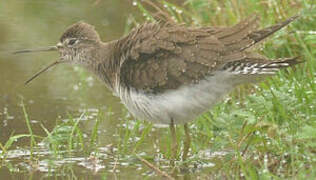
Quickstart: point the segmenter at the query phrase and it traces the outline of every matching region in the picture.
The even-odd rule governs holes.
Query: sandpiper
[[[295,16],[267,28],[258,29],[258,17],[248,18],[231,27],[189,27],[171,22],[146,23],[135,28],[125,36],[119,39],[108,42],[102,42],[94,27],[84,22],[79,22],[68,27],[61,37],[57,45],[46,48],[21,50],[14,53],[22,53],[40,51],[59,51],[60,58],[31,77],[26,83],[28,83],[40,74],[55,65],[63,63],[78,64],[90,71],[100,78],[111,91],[118,96],[126,107],[136,118],[169,125],[171,129],[173,158],[176,158],[178,146],[176,140],[175,124],[183,124],[185,131],[185,141],[182,159],[186,160],[190,145],[190,139],[188,123],[204,112],[211,109],[213,105],[237,86],[246,83],[254,83],[268,76],[273,75],[281,69],[300,63],[297,57],[271,60],[249,49],[256,44],[296,19],[299,16]]]

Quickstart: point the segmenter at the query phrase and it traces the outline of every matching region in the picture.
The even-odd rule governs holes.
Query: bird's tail
[[[274,74],[278,71],[284,68],[290,67],[300,63],[305,62],[299,60],[299,57],[293,57],[289,58],[284,58],[271,61],[262,63],[263,64],[259,64],[252,69],[254,70],[250,73],[253,74],[263,74],[269,75],[269,74],[273,75]]]
[[[299,57],[295,57],[293,58],[285,58],[273,60],[269,60],[265,59],[263,60],[255,59],[257,60],[236,61],[227,63],[224,68],[227,71],[235,75],[231,77],[234,79],[234,84],[238,85],[246,83],[255,83],[262,80],[267,76],[271,76],[276,74],[276,73],[282,69],[289,67],[291,67],[297,64],[304,62],[299,60]]]
[[[273,75],[281,69],[293,66],[300,63],[305,62],[299,60],[299,57],[296,57],[292,58],[285,58],[273,60],[261,59],[252,60],[250,59],[246,59],[239,61],[230,62],[225,65],[223,69],[225,69],[236,75]]]

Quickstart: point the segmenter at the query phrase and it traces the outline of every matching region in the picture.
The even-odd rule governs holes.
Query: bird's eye
[[[70,39],[68,43],[68,45],[74,45],[77,41],[77,39]]]

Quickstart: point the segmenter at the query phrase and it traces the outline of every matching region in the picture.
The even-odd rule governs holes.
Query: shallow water
[[[23,97],[29,115],[34,125],[35,131],[44,134],[39,129],[39,124],[42,123],[48,128],[53,126],[57,117],[64,117],[66,113],[75,114],[80,114],[81,111],[106,111],[109,107],[114,113],[114,117],[108,121],[106,126],[113,126],[121,115],[122,106],[116,98],[91,74],[77,67],[71,67],[68,65],[60,65],[39,77],[28,85],[24,86],[24,81],[44,66],[57,59],[59,55],[55,52],[16,55],[12,55],[11,52],[18,49],[46,46],[56,44],[59,38],[67,26],[80,20],[83,20],[91,24],[95,25],[101,36],[104,41],[115,39],[120,37],[124,32],[127,17],[133,11],[137,11],[134,7],[122,0],[110,2],[111,1],[83,1],[79,2],[75,1],[27,1],[13,0],[2,4],[0,8],[0,24],[1,28],[0,45],[0,80],[1,84],[0,89],[0,104],[1,132],[0,141],[4,142],[14,130],[16,134],[26,132],[26,127],[20,105]]]

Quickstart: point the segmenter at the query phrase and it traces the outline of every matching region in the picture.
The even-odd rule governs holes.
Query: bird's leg
[[[185,161],[187,158],[191,142],[190,132],[189,131],[188,125],[186,122],[184,125],[185,136],[184,147],[182,157],[182,161]]]
[[[178,144],[177,143],[176,131],[174,123],[174,121],[175,120],[171,119],[170,128],[171,135],[172,137],[171,148],[172,152],[172,156],[171,165],[174,166],[174,161],[177,157]]]

